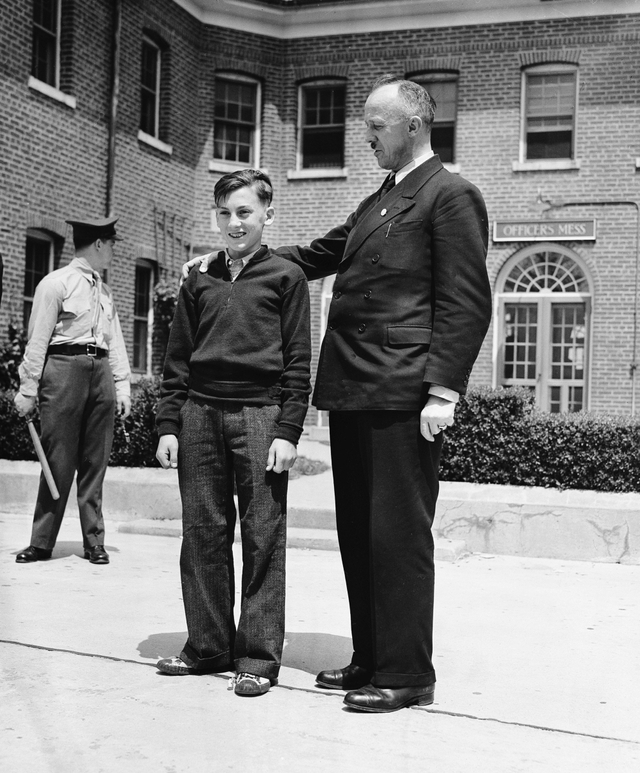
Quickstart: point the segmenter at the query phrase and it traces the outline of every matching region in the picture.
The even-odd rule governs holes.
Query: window
[[[59,35],[60,21],[58,0],[33,0],[32,56],[31,75],[38,80],[57,89],[59,77]]]
[[[159,138],[160,89],[161,61],[161,51],[158,45],[149,38],[145,36],[142,43],[141,72],[141,109],[140,130],[153,137]]]
[[[431,133],[431,140],[432,148],[443,163],[455,163],[455,137],[457,110],[458,84],[457,74],[438,74],[434,73],[411,78],[425,88],[436,103],[436,114]]]
[[[315,83],[302,85],[300,92],[300,121],[299,168],[306,169],[340,168],[344,167],[345,107],[346,88],[344,83],[334,82]]]
[[[238,75],[216,76],[215,83],[214,131],[214,160],[228,162],[234,166],[257,167],[259,163],[259,99],[260,95],[259,84],[254,80]]]
[[[563,246],[550,244],[530,247],[519,253],[507,263],[499,283],[502,287],[499,297],[500,330],[499,383],[503,386],[521,385],[533,390],[539,407],[552,413],[580,411],[586,408],[588,335],[591,297],[588,279],[576,256]]]
[[[542,65],[528,69],[523,72],[523,100],[524,160],[575,159],[575,127],[577,92],[577,68],[572,65]]]
[[[54,245],[53,240],[43,234],[31,233],[27,235],[23,305],[23,326],[27,330],[36,287],[44,276],[53,270],[54,258]]]
[[[151,361],[151,334],[153,327],[153,301],[154,269],[150,264],[141,262],[136,266],[135,276],[133,335],[133,361],[132,366],[134,370],[149,373]]]

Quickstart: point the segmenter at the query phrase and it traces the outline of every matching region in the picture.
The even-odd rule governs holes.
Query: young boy
[[[157,668],[164,673],[177,675],[235,671],[235,694],[249,696],[265,694],[278,679],[284,636],[287,471],[292,467],[307,408],[310,385],[309,295],[303,270],[273,254],[261,243],[263,228],[274,221],[270,178],[257,170],[242,170],[222,176],[214,190],[217,223],[228,248],[211,261],[207,273],[191,272],[181,289],[168,344],[161,395],[156,422],[160,437],[156,456],[164,468],[177,467],[183,508],[183,539],[180,564],[188,637],[180,656],[158,661]],[[237,487],[243,558],[241,613],[236,631],[234,619],[234,575],[232,549],[235,522],[234,479]]]

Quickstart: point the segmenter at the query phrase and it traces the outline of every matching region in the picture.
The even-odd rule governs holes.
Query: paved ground
[[[263,697],[245,700],[228,691],[224,676],[166,677],[155,672],[155,660],[178,652],[186,636],[178,572],[179,538],[121,533],[108,523],[107,547],[113,559],[109,566],[93,566],[82,559],[79,525],[73,510],[65,520],[53,559],[32,565],[16,565],[14,554],[28,543],[30,512],[0,514],[0,770],[34,773],[103,771],[107,773],[217,773],[223,771],[267,773],[356,771],[379,772],[488,773],[636,773],[640,768],[640,641],[639,608],[640,566],[475,555],[437,565],[436,637],[437,693],[433,707],[407,709],[388,715],[361,714],[343,709],[341,693],[316,689],[313,676],[320,668],[345,666],[350,656],[348,616],[339,556],[336,551],[289,549],[288,554],[287,642],[280,684]]]

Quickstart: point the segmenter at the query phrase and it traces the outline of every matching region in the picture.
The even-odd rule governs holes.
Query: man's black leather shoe
[[[316,678],[317,684],[329,689],[356,690],[369,684],[374,672],[369,670],[352,664],[342,669],[321,671]]]
[[[34,546],[30,546],[25,549],[16,555],[16,563],[24,563],[35,562],[41,560],[48,560],[51,556],[53,550],[43,549]]]
[[[84,558],[89,560],[93,564],[109,564],[109,557],[103,546],[98,545],[84,550]]]
[[[434,702],[435,684],[427,686],[395,688],[379,688],[369,684],[358,690],[347,693],[343,701],[349,708],[361,711],[382,713],[395,711],[412,705],[425,706]]]

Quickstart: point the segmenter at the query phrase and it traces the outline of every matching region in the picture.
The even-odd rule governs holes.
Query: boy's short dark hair
[[[273,193],[273,186],[268,176],[259,170],[253,169],[245,169],[226,174],[219,179],[214,188],[214,200],[216,207],[234,191],[241,188],[254,186],[259,200],[266,204],[267,206],[271,204]]]

